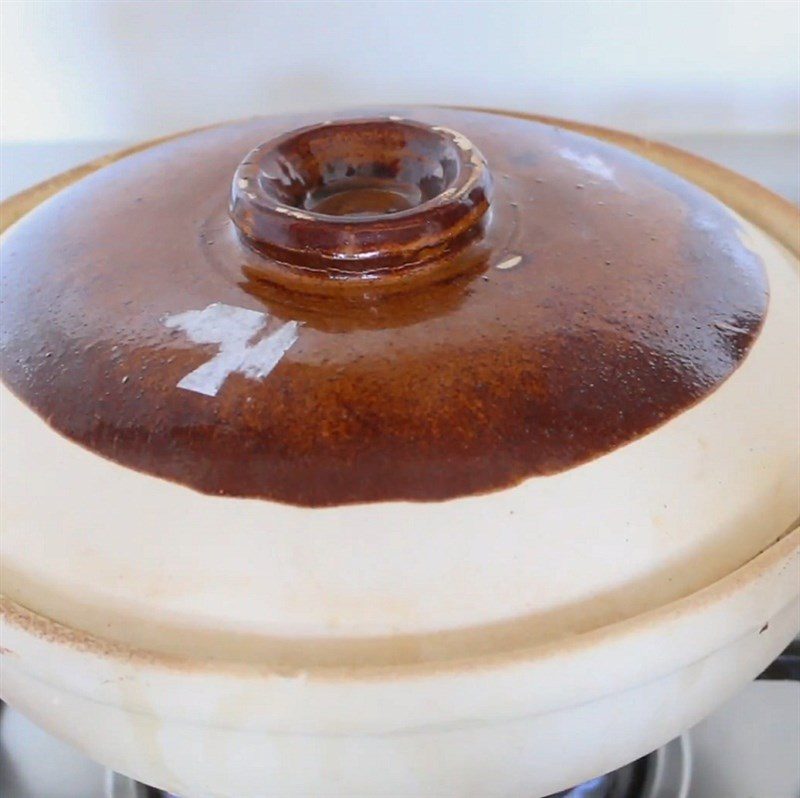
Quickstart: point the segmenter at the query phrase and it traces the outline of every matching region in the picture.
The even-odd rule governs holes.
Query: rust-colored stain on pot
[[[2,246],[2,376],[11,389],[62,434],[116,462],[208,493],[265,498],[312,507],[395,499],[440,500],[504,488],[528,478],[568,469],[637,438],[709,394],[740,365],[763,321],[769,292],[762,264],[740,241],[737,220],[711,196],[669,172],[621,149],[554,126],[492,114],[431,108],[406,108],[382,112],[457,131],[479,148],[493,177],[492,198],[478,234],[436,253],[437,275],[384,292],[379,280],[349,283],[346,291],[314,293],[268,279],[275,264],[243,241],[227,213],[231,179],[244,155],[266,140],[312,121],[307,117],[257,119],[194,133],[128,157],[87,177],[34,210],[7,234]],[[216,304],[260,313],[243,352],[291,327],[294,338],[267,371],[233,360],[213,396],[177,387],[181,380],[220,355],[221,344],[210,335],[204,344],[166,320]]]

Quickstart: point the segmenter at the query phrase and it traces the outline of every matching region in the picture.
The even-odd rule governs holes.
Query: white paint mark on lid
[[[170,316],[163,321],[167,327],[182,330],[194,344],[219,344],[219,353],[180,380],[176,387],[209,396],[216,396],[231,373],[239,373],[252,379],[263,379],[271,372],[298,337],[299,323],[292,321],[283,324],[279,329],[251,344],[251,340],[266,328],[270,316],[265,313],[219,303],[214,303],[201,310],[192,310]]]
[[[505,260],[496,265],[496,268],[502,270],[507,270],[512,268],[518,265],[522,260],[522,256],[516,255]]]

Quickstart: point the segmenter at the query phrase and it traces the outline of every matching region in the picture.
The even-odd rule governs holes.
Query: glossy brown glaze
[[[41,206],[9,232],[2,247],[2,346],[4,381],[66,436],[118,462],[210,493],[259,497],[312,506],[395,499],[438,500],[507,487],[529,477],[568,469],[632,440],[702,399],[739,365],[763,321],[768,287],[760,261],[740,243],[736,220],[712,197],[651,163],[599,141],[536,122],[473,112],[423,108],[379,111],[453,129],[467,136],[486,157],[495,181],[490,217],[477,238],[436,260],[438,280],[387,295],[370,287],[341,296],[302,291],[269,279],[264,256],[244,245],[226,211],[231,177],[245,154],[262,142],[316,120],[305,118],[252,120],[190,135],[137,154],[94,174]],[[214,397],[178,388],[178,382],[219,353],[218,344],[198,344],[166,319],[218,303],[268,314],[262,334],[269,337],[297,321],[297,339],[264,379],[233,369]]]
[[[292,131],[253,150],[242,161],[233,177],[230,214],[245,244],[265,256],[260,267],[261,277],[307,292],[341,295],[346,290],[361,291],[366,280],[377,286],[408,284],[409,274],[439,279],[439,267],[431,263],[475,240],[490,203],[491,181],[483,156],[465,137],[447,129],[392,117],[327,122]]]

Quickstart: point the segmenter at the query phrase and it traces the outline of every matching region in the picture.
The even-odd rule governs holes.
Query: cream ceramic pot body
[[[368,504],[310,511],[261,500],[214,498],[113,464],[64,439],[3,388],[3,483],[4,697],[43,725],[118,771],[186,796],[526,796],[552,792],[623,764],[655,748],[697,721],[771,660],[798,629],[797,431],[798,358],[787,357],[786,344],[798,340],[796,259],[791,252],[794,216],[780,200],[717,167],[620,134],[592,130],[667,165],[701,184],[743,215],[747,244],[763,258],[772,294],[764,327],[743,364],[713,393],[663,427],[588,464],[504,491],[432,504],[385,503],[379,531]]]

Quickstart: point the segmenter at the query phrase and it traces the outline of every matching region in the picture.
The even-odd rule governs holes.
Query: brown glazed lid
[[[63,435],[116,462],[203,492],[314,506],[393,500],[442,500],[509,487],[526,479],[579,466],[656,428],[715,390],[741,363],[763,323],[769,290],[761,260],[741,242],[736,218],[712,196],[659,166],[608,143],[532,120],[443,108],[404,108],[357,118],[345,113],[321,122],[307,117],[258,118],[184,135],[118,161],[57,194],[8,231],[2,249],[2,366],[6,385]]]

